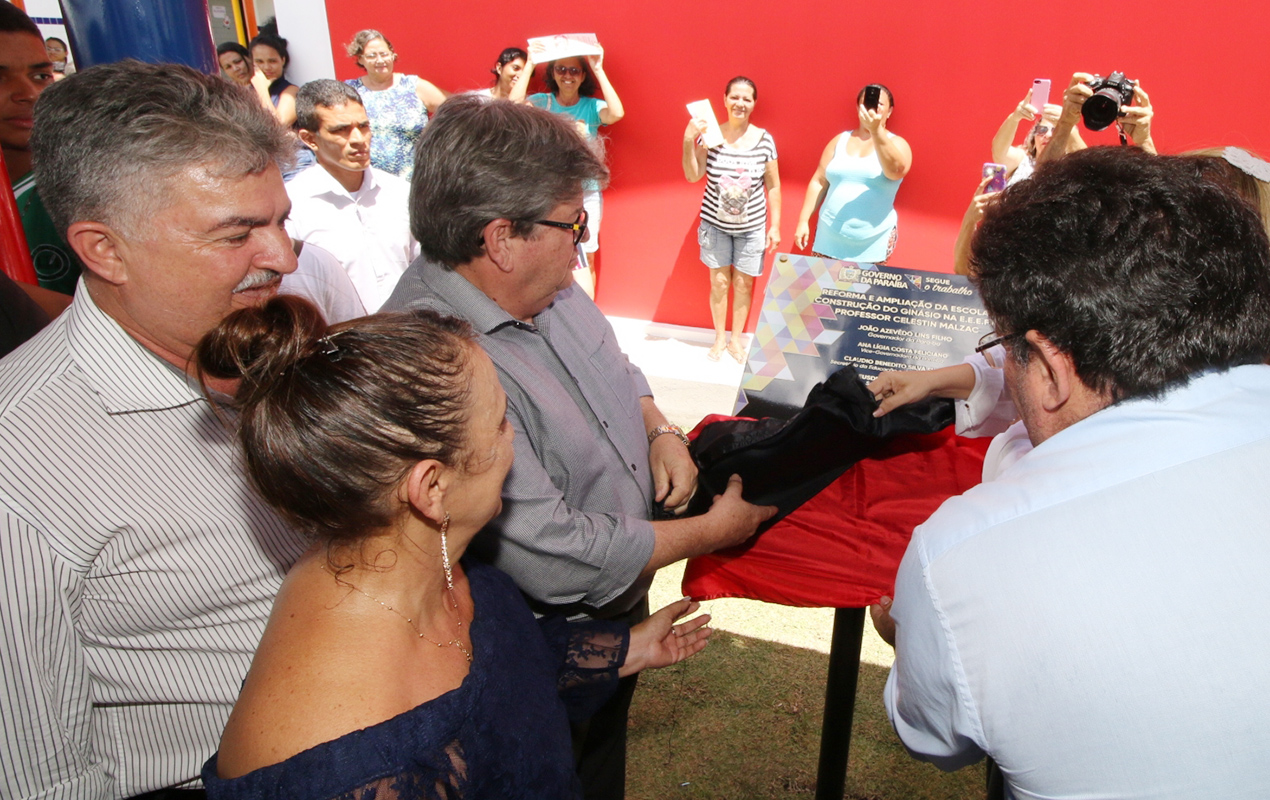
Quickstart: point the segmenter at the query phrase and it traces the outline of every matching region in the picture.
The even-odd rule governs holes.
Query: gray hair
[[[350,103],[364,106],[361,96],[354,88],[342,82],[330,79],[318,79],[304,84],[298,91],[295,102],[296,124],[301,129],[316,133],[320,128],[321,124],[316,111],[317,107],[338,108]]]
[[[360,59],[369,43],[377,39],[383,41],[390,51],[395,52],[391,43],[386,36],[379,31],[374,29],[364,29],[355,34],[354,38],[345,48],[347,54],[355,59]]]
[[[410,197],[410,229],[426,257],[450,268],[471,261],[483,253],[482,230],[494,219],[510,219],[516,236],[528,237],[536,220],[542,219],[556,206],[581,193],[584,181],[608,182],[608,169],[571,123],[561,116],[535,107],[463,95],[448,99],[424,131],[417,148]]]
[[[247,89],[181,65],[126,60],[79,71],[45,90],[37,104],[31,143],[40,195],[56,228],[64,236],[70,224],[91,219],[129,232],[163,203],[170,179],[193,166],[225,179],[257,173],[276,163],[282,168],[292,163],[295,146],[286,131]]]

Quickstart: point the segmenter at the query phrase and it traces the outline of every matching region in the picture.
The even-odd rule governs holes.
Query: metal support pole
[[[866,610],[862,608],[840,608],[835,611],[817,777],[816,800],[842,800],[845,792],[846,776]]]

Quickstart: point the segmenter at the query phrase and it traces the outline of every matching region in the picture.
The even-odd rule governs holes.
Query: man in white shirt
[[[296,108],[300,139],[316,154],[317,164],[296,176],[286,187],[293,205],[287,228],[294,239],[318,245],[333,254],[344,266],[368,313],[376,312],[389,297],[404,270],[419,254],[419,248],[409,229],[409,184],[397,177],[370,166],[371,125],[356,89],[337,81],[324,79],[306,83],[297,93]]]
[[[297,262],[283,223],[290,207],[278,165],[295,151],[274,117],[237,86],[183,66],[123,61],[79,71],[45,90],[34,116],[34,165],[54,223],[85,266],[73,303],[55,321],[0,362],[0,679],[0,797],[120,798],[163,790],[166,797],[194,796],[201,765],[214,753],[284,576],[308,543],[261,501],[245,477],[230,405],[210,402],[189,364],[197,341],[236,309],[264,304]],[[223,398],[236,387],[215,381],[208,389]]]
[[[331,253],[314,244],[294,241],[297,257],[297,270],[284,276],[279,290],[279,294],[288,294],[303,297],[321,309],[327,322],[333,324],[365,316],[366,312],[359,295],[342,266]]]
[[[1006,192],[988,210],[972,245],[980,292],[1005,350],[1004,379],[1034,447],[989,482],[951,499],[915,531],[897,576],[894,605],[874,608],[876,627],[897,646],[884,700],[899,737],[914,755],[949,770],[992,756],[1012,798],[1252,798],[1266,795],[1270,724],[1263,705],[1270,692],[1270,535],[1270,367],[1262,363],[1270,346],[1270,247],[1256,209],[1206,179],[1190,158],[1153,156],[1131,148],[1094,148],[1064,157]]]

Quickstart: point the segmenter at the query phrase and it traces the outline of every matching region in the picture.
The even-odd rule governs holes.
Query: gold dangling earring
[[[448,553],[447,539],[446,536],[450,522],[450,514],[446,512],[440,531],[443,566],[447,588],[452,594],[453,590],[452,568]]]

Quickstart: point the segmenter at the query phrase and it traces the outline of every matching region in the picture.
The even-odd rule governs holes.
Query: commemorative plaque
[[[931,369],[960,363],[992,328],[972,283],[962,276],[778,253],[767,288],[733,413],[751,417],[790,417],[802,407],[809,391],[833,372],[849,363],[867,381],[886,370]]]

